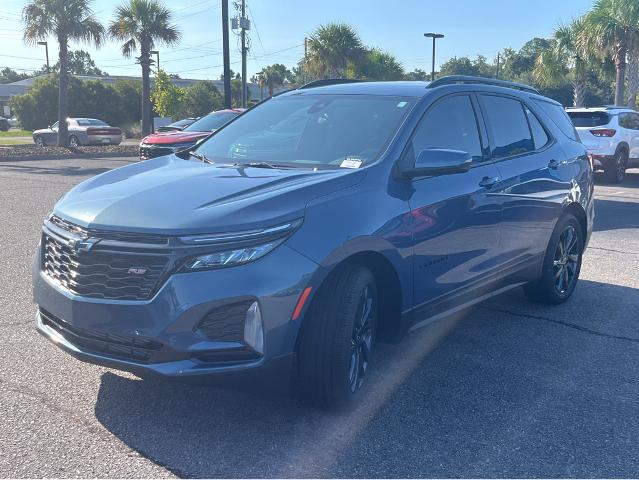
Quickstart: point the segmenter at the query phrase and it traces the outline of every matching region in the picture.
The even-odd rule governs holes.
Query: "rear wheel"
[[[545,254],[542,275],[538,280],[524,286],[525,292],[531,299],[542,303],[555,304],[562,303],[570,297],[576,286],[580,272],[584,242],[583,234],[580,224],[573,215],[568,214],[560,219],[552,235]]]
[[[330,408],[348,406],[358,399],[367,374],[375,336],[378,300],[375,280],[370,271],[362,267],[351,265],[345,265],[335,272],[325,281],[313,302],[306,317],[301,331],[297,349],[298,359],[297,381],[300,395],[304,401],[321,407]]]
[[[623,181],[628,162],[628,152],[624,149],[619,149],[605,167],[604,170],[607,181],[611,183],[619,183]]]

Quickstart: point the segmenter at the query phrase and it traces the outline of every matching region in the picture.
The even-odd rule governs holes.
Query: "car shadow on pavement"
[[[606,200],[597,197],[595,200],[595,221],[593,227],[593,232],[621,229],[634,229],[639,228],[639,197],[636,201]]]
[[[639,325],[631,320],[639,309],[639,289],[582,280],[571,300],[557,307],[540,306],[526,300],[520,288],[410,334],[399,345],[381,345],[376,361],[363,402],[353,411],[325,413],[302,405],[283,393],[260,393],[156,380],[143,380],[110,372],[103,374],[95,408],[96,419],[125,444],[181,477],[341,477],[564,476],[611,477],[637,474],[639,434]]]
[[[639,168],[633,168],[626,171],[625,177],[622,183],[618,184],[609,183],[605,179],[604,173],[600,171],[595,173],[595,180],[596,186],[618,187],[623,188],[639,188]]]

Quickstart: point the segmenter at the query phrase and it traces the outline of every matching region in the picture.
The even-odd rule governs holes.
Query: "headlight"
[[[184,267],[188,270],[196,270],[218,268],[231,266],[246,263],[260,258],[268,253],[281,243],[281,240],[277,242],[270,242],[265,244],[224,251],[217,252],[196,257],[185,262]]]
[[[181,242],[188,245],[196,245],[200,248],[210,246],[211,251],[187,259],[182,265],[181,271],[194,271],[229,267],[243,264],[257,260],[270,252],[287,239],[302,223],[301,218],[287,223],[262,229],[240,232],[221,234],[199,235],[180,237]]]

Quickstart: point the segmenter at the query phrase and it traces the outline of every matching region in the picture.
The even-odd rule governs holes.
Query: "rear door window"
[[[492,134],[492,158],[505,158],[530,152],[535,150],[535,145],[523,105],[520,101],[506,97],[485,94],[481,96],[487,125]]]
[[[529,124],[532,134],[534,145],[535,150],[543,148],[549,141],[549,137],[541,123],[534,113],[526,106],[524,108]]]

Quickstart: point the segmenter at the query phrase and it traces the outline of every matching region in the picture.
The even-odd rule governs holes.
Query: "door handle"
[[[557,160],[553,159],[549,161],[548,166],[549,168],[554,170],[558,168],[561,165],[563,165],[567,162],[563,161],[559,162]]]
[[[479,182],[479,186],[482,187],[489,189],[493,186],[498,182],[500,181],[500,177],[488,177],[486,176],[482,178],[483,179]]]

